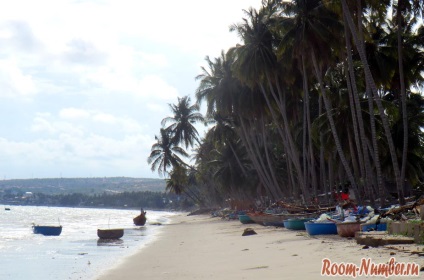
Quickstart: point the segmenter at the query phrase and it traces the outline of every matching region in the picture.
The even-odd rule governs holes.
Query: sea
[[[132,219],[140,214],[140,210],[55,207],[0,205],[0,280],[74,280],[78,279],[89,280],[94,279],[118,263],[124,258],[133,254],[158,238],[163,227],[177,213],[173,212],[145,210],[147,219],[145,226],[140,227],[134,225]],[[105,229],[110,228],[124,228],[124,236],[120,239],[106,243],[97,236],[97,228]],[[39,225],[63,225],[61,236],[47,236],[32,233],[32,224]]]

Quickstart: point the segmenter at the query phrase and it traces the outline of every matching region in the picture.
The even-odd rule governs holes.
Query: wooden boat
[[[361,224],[360,229],[360,230],[364,232],[373,231],[386,231],[387,229],[387,223],[380,223],[378,224],[374,223],[372,224]]]
[[[146,212],[142,212],[142,213],[133,219],[134,224],[138,226],[142,226],[145,225],[147,219],[146,218]]]
[[[354,237],[356,232],[360,231],[361,222],[355,222],[341,222],[336,224],[337,228],[337,232],[339,236],[344,237]]]
[[[293,218],[302,218],[313,217],[315,218],[318,215],[314,213],[288,214],[276,214],[264,213],[260,212],[262,213],[248,213],[247,215],[256,223],[267,226],[273,226],[284,227],[284,220],[287,220]]]
[[[117,239],[121,238],[124,234],[124,229],[98,229],[97,232],[98,237],[101,239]]]
[[[336,205],[324,205],[326,206],[320,205],[309,205],[307,206],[292,204],[283,201],[279,201],[275,204],[282,208],[291,213],[298,213],[302,212],[313,213],[321,213],[333,211],[336,209]]]
[[[249,213],[247,214],[255,223],[266,226],[279,226],[283,227],[284,226],[283,221],[286,217],[284,215],[276,214],[272,214],[260,212],[261,213]]]
[[[246,224],[255,223],[247,214],[239,214],[238,216],[239,220],[242,224]]]
[[[330,222],[321,223],[305,222],[305,228],[308,234],[311,235],[333,234],[337,234],[337,228],[336,223]]]
[[[47,236],[58,236],[61,234],[62,230],[62,226],[45,226],[33,225],[33,230],[34,234],[41,234]]]
[[[292,219],[284,220],[284,227],[291,230],[305,230],[305,222],[311,221],[314,218],[302,218],[300,219]]]

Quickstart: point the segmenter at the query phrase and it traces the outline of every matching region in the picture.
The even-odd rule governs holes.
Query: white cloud
[[[24,74],[18,66],[16,60],[12,58],[7,60],[0,60],[0,97],[30,99],[37,91],[33,79],[32,75]]]
[[[73,176],[81,176],[90,174],[102,176],[110,175],[115,176],[142,174],[147,177],[155,177],[146,162],[154,137],[159,131],[161,119],[169,115],[168,103],[175,103],[178,96],[194,93],[194,78],[198,73],[206,55],[214,57],[235,44],[237,35],[228,32],[229,25],[241,21],[243,14],[241,9],[260,5],[260,0],[203,1],[193,0],[136,1],[132,0],[14,0],[7,3],[0,11],[0,107],[0,117],[7,120],[13,111],[13,126],[8,123],[0,124],[0,171],[19,177],[29,177],[28,170],[47,176],[56,176],[61,172],[72,172]]]
[[[90,115],[90,113],[86,110],[75,108],[64,108],[66,109],[62,109],[59,113],[59,117],[63,119],[74,120],[87,119]]]
[[[117,122],[117,118],[109,114],[102,113],[98,113],[93,116],[93,119],[94,121],[109,124],[116,124]]]

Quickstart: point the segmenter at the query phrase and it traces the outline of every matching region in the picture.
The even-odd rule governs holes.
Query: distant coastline
[[[165,180],[161,179],[121,177],[103,177],[101,178],[51,178],[29,179],[18,179],[4,180],[0,181],[0,203],[7,205],[19,205],[69,207],[88,208],[121,209],[139,209],[142,207],[146,209],[159,210],[176,210],[189,209],[193,205],[183,196],[179,196],[165,192]]]

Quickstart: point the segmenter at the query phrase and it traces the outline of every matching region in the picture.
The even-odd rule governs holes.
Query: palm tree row
[[[299,200],[306,204],[323,193],[329,202],[329,193],[340,186],[349,185],[360,203],[367,201],[374,206],[383,206],[392,194],[404,205],[407,185],[418,186],[423,176],[424,156],[423,134],[424,100],[421,95],[424,78],[424,28],[417,19],[422,17],[423,1],[403,0],[393,3],[389,1],[303,0],[286,1],[264,0],[260,9],[248,8],[242,21],[231,26],[230,31],[238,33],[241,43],[213,59],[206,57],[207,67],[202,67],[202,73],[196,77],[200,84],[196,92],[197,104],[191,106],[189,97],[179,99],[177,105],[169,105],[175,117],[165,118],[162,124],[172,123],[169,127],[163,128],[149,158],[152,168],[166,174],[170,168],[181,175],[181,165],[189,181],[180,179],[199,201],[217,203],[227,198],[249,200],[266,197],[272,200]],[[210,129],[200,141],[192,123],[203,120],[197,109],[203,101],[207,106],[206,118]],[[194,167],[187,166],[178,155],[189,156],[178,144],[184,144],[186,149],[196,144]],[[394,193],[390,186],[396,185]]]

